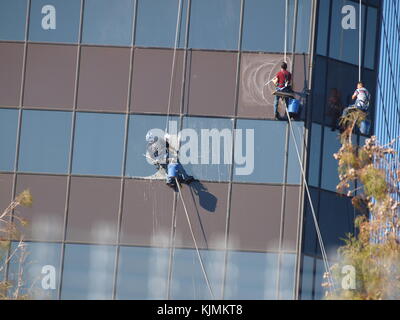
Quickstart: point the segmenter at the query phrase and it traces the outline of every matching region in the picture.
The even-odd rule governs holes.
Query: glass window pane
[[[319,187],[319,180],[320,160],[321,142],[322,126],[314,123],[312,123],[311,137],[310,144],[311,144],[309,152],[309,176],[308,180],[310,185],[315,187]]]
[[[118,0],[114,1],[102,0],[86,0],[84,10],[82,43],[116,45],[129,46],[132,41],[132,23],[134,11],[133,0]]]
[[[324,130],[323,153],[322,158],[322,167],[321,188],[335,192],[336,192],[336,187],[339,182],[338,165],[338,161],[332,156],[338,152],[341,146],[339,138],[339,133],[336,131],[331,131],[330,128],[325,127]]]
[[[291,124],[292,131],[289,126],[289,136],[290,134],[289,143],[289,154],[287,170],[287,184],[300,184],[302,179],[302,162],[301,163],[298,161],[302,161],[303,153],[304,135],[304,122],[298,122],[292,121]]]
[[[124,182],[124,187],[123,208],[120,235],[120,243],[129,245],[146,246],[164,246],[168,244],[170,233],[174,202],[174,192],[167,187],[164,181],[145,180],[133,179],[126,179]]]
[[[295,276],[296,258],[295,254],[286,254],[281,255],[280,275],[279,290],[279,299],[284,300],[290,300],[294,299]]]
[[[322,1],[319,1],[318,21],[317,38],[317,46],[316,50],[318,54],[326,56],[327,54],[328,35],[329,27],[329,18],[330,10],[329,12],[330,6],[330,0],[326,0]]]
[[[27,219],[28,225],[22,229],[25,240],[48,241],[62,241],[64,238],[64,225],[65,207],[67,188],[67,176],[57,176],[31,175],[19,174],[17,177],[17,194],[24,190],[29,189],[34,199],[33,204],[30,208],[20,207],[18,210],[21,217]]]
[[[79,79],[79,84],[77,96],[77,106],[78,110],[85,111],[90,110],[116,112],[125,112],[127,108],[127,101],[129,82],[130,59],[131,55],[129,48],[97,47],[82,47],[81,53]]]
[[[325,116],[326,94],[327,64],[326,59],[318,56],[317,55],[315,65],[315,70],[318,70],[318,72],[314,72],[314,76],[313,83],[314,88],[312,91],[312,116],[313,120],[320,123],[324,123]],[[343,80],[342,78],[339,80]]]
[[[349,0],[344,0],[342,1],[333,1],[332,10],[330,45],[330,49],[329,56],[332,58],[358,65],[358,61],[359,51],[358,47],[359,41],[359,4]],[[342,22],[347,25],[346,15],[342,13],[342,8],[347,5],[349,5],[354,8],[356,16],[356,22],[354,27],[350,25],[348,29],[343,28]],[[362,13],[362,21],[365,21],[366,6],[363,6]]]
[[[229,232],[229,248],[236,250],[259,251],[268,251],[279,250],[279,243],[281,234],[281,230],[280,226],[282,217],[282,186],[259,185],[241,184],[233,184],[232,189],[232,199]]]
[[[188,100],[186,113],[193,115],[220,116],[233,116],[235,111],[236,73],[237,75],[237,54],[228,52],[214,52],[194,51],[190,56],[190,74]]]
[[[18,268],[23,267],[22,279],[23,283],[19,293],[21,297],[25,295],[27,299],[57,299],[60,282],[60,276],[61,272],[60,267],[61,244],[51,243],[25,242],[23,247],[18,247],[19,242],[13,242],[11,248],[11,252],[16,253],[9,262],[8,280],[12,282],[13,286],[8,293],[11,298],[16,292],[18,280],[18,276],[21,275]]]
[[[365,60],[364,64],[366,68],[374,69],[375,61],[376,41],[376,37],[378,25],[378,10],[372,7],[368,7],[368,15],[366,35],[365,48]]]
[[[8,107],[20,105],[20,98],[22,74],[23,61],[24,57],[24,44],[16,43],[0,43],[0,62],[1,60],[0,69],[0,106],[4,106]]]
[[[183,121],[183,130],[181,134],[181,139],[180,159],[185,169],[189,175],[193,175],[196,179],[214,181],[228,181],[231,167],[232,141],[232,120],[228,119],[193,117],[185,117]]]
[[[112,299],[112,293],[114,273],[115,255],[116,252],[115,247],[109,246],[70,244],[66,244],[64,256],[64,266],[62,280],[62,284],[61,299],[66,300],[89,300]]]
[[[156,167],[148,162],[147,158],[145,156],[147,149],[147,143],[145,139],[147,133],[150,131],[157,135],[156,131],[161,130],[163,133],[167,125],[170,129],[168,133],[173,134],[173,128],[176,127],[175,132],[177,133],[179,123],[177,117],[169,117],[168,122],[167,121],[167,116],[143,115],[129,115],[129,121],[128,144],[127,149],[126,176],[143,177],[153,176],[157,171]]]
[[[240,13],[241,0],[192,0],[191,3],[190,26],[189,37],[189,47],[194,48],[214,49],[237,50],[238,48]]]
[[[308,256],[303,256],[303,262],[301,272],[301,288],[300,299],[303,300],[312,300],[313,294],[313,280],[314,262],[314,258],[312,258]]]
[[[174,47],[175,43],[175,37],[179,8],[179,0],[168,0],[164,1],[154,0],[139,0],[137,6],[138,11],[137,16],[135,43],[136,46],[158,47]],[[185,43],[186,20],[187,12],[187,0],[183,0],[182,3],[179,23],[180,29],[178,36],[178,47],[182,48]]]
[[[72,114],[69,112],[53,111],[41,111],[23,110],[20,147],[20,153],[18,167],[18,171],[29,172],[64,173],[67,173],[68,166],[71,132],[71,124]]]
[[[213,298],[207,284],[204,273],[202,271],[200,262],[196,251],[189,249],[175,249],[174,254],[171,289],[171,298],[177,300],[209,300]],[[225,256],[225,251],[204,250],[200,250],[200,253],[207,276],[209,282],[215,299],[221,299]]]
[[[247,0],[244,5],[243,32],[242,49],[252,51],[279,52],[284,52],[285,24],[285,1],[265,0]],[[293,18],[293,6],[290,6],[290,12],[288,16],[289,17],[288,30],[292,30]],[[291,43],[291,31],[288,42]]]
[[[321,300],[324,298],[325,294],[325,290],[322,286],[322,283],[324,283],[323,274],[324,276],[325,270],[323,260],[319,259],[316,259],[316,263],[315,282],[315,286],[314,290],[315,290],[314,300]]]
[[[276,299],[276,288],[278,255],[274,253],[265,253],[247,252],[231,251],[228,254],[225,295],[225,299],[230,300],[234,299],[245,300],[271,300]]]
[[[29,40],[33,41],[52,42],[65,42],[67,43],[78,42],[79,31],[81,0],[36,0],[31,2],[29,33]]]
[[[125,120],[125,116],[121,114],[82,113],[77,113],[74,144],[74,153],[72,169],[73,173],[78,174],[108,175],[113,176],[120,176],[122,171],[122,166]]]
[[[287,126],[286,122],[274,121],[252,120],[245,120],[239,119],[237,122],[237,129],[242,130],[241,135],[240,132],[236,133],[242,140],[235,140],[235,159],[241,155],[247,158],[244,165],[238,165],[236,159],[234,170],[234,181],[269,183],[282,183],[285,169],[283,160],[285,153],[286,132]],[[254,134],[254,141],[251,140],[251,134]]]
[[[67,240],[78,242],[112,244],[117,241],[117,229],[120,193],[121,185],[120,179],[102,178],[72,177],[71,182],[69,202],[67,228],[66,235]]]
[[[74,101],[77,55],[77,46],[30,44],[27,51],[26,74],[24,93],[24,100],[23,102],[25,106],[42,108],[45,107],[67,109],[72,109]]]
[[[0,154],[0,171],[14,171],[14,167],[16,147],[16,140],[18,124],[18,110],[14,109],[0,109],[0,150],[3,150]]]
[[[131,103],[131,111],[142,113],[157,113],[168,114],[168,103],[170,95],[170,86],[172,81],[172,91],[169,109],[169,114],[179,114],[181,109],[182,95],[183,88],[182,87],[183,70],[184,66],[183,63],[185,55],[183,50],[175,52],[175,70],[172,78],[172,67],[174,56],[174,50],[158,49],[135,48],[133,67]]]
[[[120,247],[118,269],[117,280],[116,299],[128,300],[161,299],[167,299],[167,294],[168,270],[169,266],[169,249],[163,248],[128,247]]]
[[[308,53],[309,49],[310,27],[312,5],[312,0],[298,0],[298,6],[297,11],[298,9],[297,18],[296,41],[295,52],[300,53]]]
[[[10,203],[12,199],[13,187],[13,181],[14,179],[13,174],[10,174],[0,173],[0,190],[2,190],[0,193],[0,211],[4,212],[3,211]],[[1,271],[0,274],[1,276]]]
[[[27,0],[2,0],[0,3],[0,40],[24,40],[25,38],[26,17],[27,5]]]

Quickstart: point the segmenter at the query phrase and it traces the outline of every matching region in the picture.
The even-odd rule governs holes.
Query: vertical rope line
[[[287,43],[288,25],[288,0],[286,0],[285,3],[285,31],[284,48],[284,60],[286,63],[287,57]]]
[[[176,53],[178,45],[179,38],[179,34],[181,22],[182,10],[182,0],[179,0],[178,7],[178,11],[176,24],[175,37],[173,56],[172,67],[170,81],[169,94],[168,101],[167,120],[166,118],[165,132],[168,133],[168,125],[170,114],[171,102],[173,86],[173,82],[175,73],[175,71]]]

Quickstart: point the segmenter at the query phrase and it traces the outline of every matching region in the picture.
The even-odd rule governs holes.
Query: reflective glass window
[[[83,27],[82,42],[92,44],[102,44],[128,46],[132,43],[132,23],[134,12],[134,0],[116,0],[112,1],[104,0],[86,0],[84,10]]]
[[[72,109],[74,102],[77,56],[77,46],[72,46],[48,44],[29,44],[27,52],[26,70],[23,102],[25,106],[41,108],[45,107],[67,109]]]
[[[290,254],[286,253],[281,255],[281,260],[279,278],[280,276],[279,287],[279,298],[285,300],[290,300],[294,299],[295,274],[296,260],[296,254]]]
[[[232,142],[232,120],[228,119],[223,119],[203,117],[185,117],[183,121],[183,130],[181,134],[180,160],[188,174],[192,175],[201,180],[218,181],[225,181],[229,180],[229,175],[231,166]]]
[[[25,38],[26,17],[27,5],[28,0],[2,0],[0,3],[0,40],[24,40]]]
[[[284,52],[285,24],[285,1],[265,0],[246,0],[244,7],[243,32],[242,49],[252,51],[279,52]],[[293,30],[293,5],[291,4],[289,8],[290,10],[288,16],[288,30]],[[288,32],[288,43],[292,43],[292,32]]]
[[[276,292],[276,288],[278,265],[278,255],[274,253],[265,253],[232,251],[228,253],[228,257],[226,276],[225,299],[256,300],[261,300],[265,299],[269,300],[277,298]]]
[[[85,174],[119,176],[121,175],[125,126],[125,115],[119,114],[84,113],[77,113],[76,121],[72,170],[74,174]]]
[[[301,288],[300,299],[303,300],[312,300],[313,292],[313,278],[314,262],[314,258],[307,256],[303,256],[303,260],[301,272]]]
[[[60,282],[61,269],[60,268],[61,244],[51,243],[29,242],[25,242],[23,247],[18,247],[19,242],[13,242],[11,246],[11,252],[15,252],[9,264],[8,280],[13,284],[8,293],[11,298],[16,292],[18,280],[18,276],[21,275],[20,268],[23,268],[22,279],[22,286],[19,290],[20,297],[24,296],[28,299],[57,299]]]
[[[22,72],[24,56],[24,44],[20,43],[0,43],[0,62],[1,60],[0,69],[0,105],[6,107],[19,106],[20,102],[20,97],[22,76]]]
[[[112,299],[112,294],[114,273],[115,257],[116,252],[115,247],[110,246],[71,244],[66,244],[64,256],[64,265],[62,279],[61,299],[66,300],[93,300]]]
[[[295,52],[300,53],[308,53],[309,49],[310,28],[310,24],[312,11],[312,0],[299,0],[298,3],[297,14],[296,37]],[[289,26],[290,29],[290,23]]]
[[[330,49],[329,56],[332,58],[358,65],[359,49],[358,50],[359,36],[359,4],[355,2],[347,0],[342,1],[333,1],[332,6],[331,28],[330,41]],[[363,6],[362,13],[362,21],[365,21],[366,6]],[[342,9],[347,6],[346,14],[342,14]],[[351,14],[355,14],[356,19],[351,19]]]
[[[222,251],[206,250],[201,250],[200,253],[210,286],[213,293],[212,295],[207,285],[207,281],[201,268],[201,264],[196,251],[191,249],[175,249],[174,255],[171,288],[171,298],[177,300],[201,300],[203,299],[208,300],[213,299],[214,294],[215,299],[221,299],[222,286],[223,282],[224,261],[225,253]]]
[[[318,187],[319,185],[319,180],[320,160],[321,142],[322,126],[314,123],[312,123],[311,137],[310,144],[311,144],[309,152],[309,183],[311,186]]]
[[[287,184],[300,184],[302,177],[302,163],[298,162],[302,160],[303,149],[304,139],[304,122],[299,122],[291,121],[291,128],[289,125],[289,142],[288,151],[289,155],[287,169]]]
[[[29,37],[29,41],[56,42],[65,42],[67,43],[78,42],[79,36],[79,32],[81,0],[36,0],[31,2],[30,14]]]
[[[378,24],[378,10],[372,7],[368,7],[367,22],[366,36],[365,47],[364,66],[371,69],[374,69],[375,61],[376,43],[376,39]]]
[[[179,8],[179,0],[169,0],[165,1],[153,0],[139,0],[137,6],[137,13],[135,43],[136,46],[156,47],[174,47],[175,43],[175,37]],[[186,21],[187,11],[187,0],[182,0],[180,19],[178,22],[179,26],[178,43],[178,47],[183,47],[185,42]]]
[[[336,187],[339,183],[338,168],[338,161],[332,156],[338,152],[341,146],[339,138],[339,133],[336,131],[331,131],[330,128],[325,127],[324,134],[323,148],[322,163],[322,167],[321,188],[335,192],[336,192]]]
[[[326,56],[327,54],[328,37],[329,27],[330,4],[331,0],[325,0],[323,1],[319,1],[318,21],[317,48],[316,46],[317,54],[318,54]]]
[[[59,111],[47,111],[23,110],[21,134],[20,149],[18,168],[19,171],[28,172],[65,173],[67,173],[70,147],[72,113]]]
[[[0,109],[0,148],[2,151],[0,154],[0,171],[13,171],[14,167],[16,147],[16,140],[18,124],[18,110],[14,109]]]
[[[214,49],[237,50],[238,46],[239,32],[240,14],[241,0],[193,0],[191,3],[190,26],[189,35],[189,47],[193,48]]]
[[[163,248],[129,247],[120,247],[117,280],[116,298],[125,300],[144,299],[166,299],[167,295],[168,269],[169,267],[169,249]]]

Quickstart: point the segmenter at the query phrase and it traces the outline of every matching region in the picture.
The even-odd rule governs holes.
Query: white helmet
[[[157,141],[158,139],[158,137],[153,135],[151,131],[149,131],[146,135],[146,141],[150,144],[151,144]]]

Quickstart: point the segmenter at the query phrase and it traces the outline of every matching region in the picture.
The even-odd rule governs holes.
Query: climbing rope
[[[285,3],[285,27],[284,50],[284,60],[286,63],[287,59],[287,47],[288,25],[288,0],[286,0]]]
[[[176,55],[179,39],[179,32],[181,23],[182,13],[182,0],[179,0],[178,7],[178,11],[176,24],[175,37],[174,47],[173,54],[172,69],[171,71],[170,82],[169,92],[168,103],[167,117],[166,121],[165,132],[168,133],[168,125],[170,114],[171,103],[173,87],[173,82],[175,74]]]
[[[212,298],[215,301],[215,297],[206,271],[203,262],[200,252],[198,248],[197,242],[193,231],[192,226],[188,212],[183,197],[180,185],[178,180],[175,176],[175,181],[178,188],[179,193],[183,206],[186,216],[188,224],[191,234],[195,247],[203,274]]]
[[[329,262],[328,259],[323,241],[315,211],[310,193],[308,184],[306,178],[305,171],[302,163],[298,145],[296,139],[293,129],[292,122],[287,108],[285,108],[288,119],[290,130],[294,143],[298,160],[300,165],[301,173],[305,187],[313,218],[318,240],[320,246],[324,264],[325,271],[328,277],[328,281],[330,285],[330,289],[334,291],[334,282],[331,275]]]

